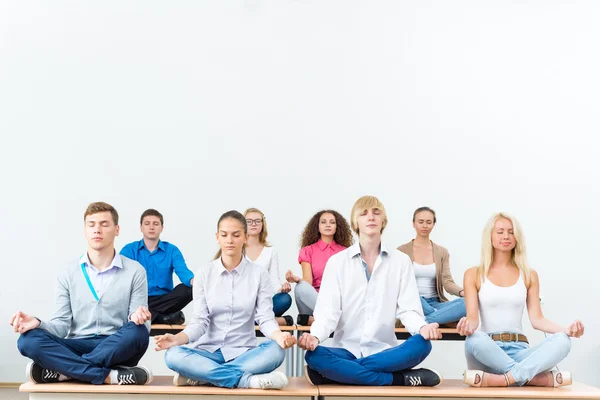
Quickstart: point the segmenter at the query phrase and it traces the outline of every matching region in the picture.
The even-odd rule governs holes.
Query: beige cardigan
[[[449,293],[456,296],[459,296],[459,292],[463,289],[455,283],[452,277],[449,264],[449,254],[447,249],[432,242],[434,259],[436,267],[436,283],[438,296],[443,303],[449,300],[444,295],[444,289]],[[413,241],[411,241],[398,247],[398,250],[406,254],[414,261],[413,256]]]

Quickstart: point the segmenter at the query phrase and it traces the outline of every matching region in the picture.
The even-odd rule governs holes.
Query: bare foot
[[[308,326],[312,325],[313,322],[314,324],[314,316],[310,316],[308,320]]]
[[[275,317],[275,319],[279,326],[287,326],[287,321],[282,317]]]
[[[487,373],[483,373],[482,382],[481,387],[506,387],[507,383],[506,379],[504,375]],[[509,382],[510,384],[514,383],[509,371]]]
[[[543,372],[538,374],[527,383],[527,385],[534,386],[540,386],[542,387],[553,386],[552,375],[551,373],[547,372]]]

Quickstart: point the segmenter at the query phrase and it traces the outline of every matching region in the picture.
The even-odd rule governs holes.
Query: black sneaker
[[[404,386],[435,386],[441,383],[443,380],[442,376],[437,371],[423,368],[418,369],[401,371],[404,376]]]
[[[309,383],[314,386],[319,385],[336,383],[336,382],[330,379],[325,377],[307,365],[305,365],[304,370],[304,374]]]
[[[164,314],[159,314],[152,323],[158,324],[177,325],[182,325],[185,321],[185,317],[182,311],[179,311],[174,313],[163,315]]]
[[[301,326],[308,326],[308,323],[310,315],[304,314],[298,314],[297,319],[297,324]]]
[[[59,382],[59,378],[60,374],[59,372],[41,367],[40,365],[32,361],[27,364],[26,371],[26,376],[34,383],[54,383]]]
[[[128,367],[120,366],[115,368],[117,372],[117,382],[110,382],[122,385],[143,385],[148,384],[153,380],[153,376],[150,370],[146,368],[141,366]]]

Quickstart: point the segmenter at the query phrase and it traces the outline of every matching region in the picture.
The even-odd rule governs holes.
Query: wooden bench
[[[296,346],[295,363],[295,376],[299,377],[304,375],[304,357],[305,351]],[[453,328],[439,328],[443,336],[441,340],[449,340],[454,341],[465,340],[465,337],[459,335],[457,329]],[[395,328],[395,333],[398,340],[405,340],[407,339],[412,335],[404,328]],[[296,329],[298,339],[304,332],[310,332],[310,326],[304,326],[298,325]],[[333,333],[332,335],[329,337],[333,337]]]
[[[175,334],[180,332],[185,329],[186,325],[176,325],[156,324],[152,324],[151,327],[150,336],[161,335],[167,333]],[[290,376],[294,376],[294,353],[293,348],[288,348],[290,349],[286,349],[285,366],[286,375]],[[291,326],[278,326],[283,331],[287,331],[293,334],[296,329],[295,325]],[[255,326],[256,337],[264,337],[258,326]]]
[[[173,386],[171,376],[156,376],[151,384],[142,386],[128,385],[95,385],[84,383],[69,382],[50,384],[25,383],[20,386],[20,391],[28,393],[30,400],[56,400],[60,399],[81,400],[120,398],[162,400],[185,399],[185,395],[201,398],[208,396],[218,396],[212,398],[234,398],[238,400],[254,400],[256,396],[277,397],[284,399],[339,400],[351,398],[355,400],[366,399],[402,398],[407,400],[427,398],[446,399],[464,398],[485,399],[600,399],[600,389],[579,383],[575,383],[571,386],[559,388],[515,387],[507,388],[473,388],[466,385],[460,380],[447,380],[435,387],[380,387],[332,385],[311,386],[304,378],[292,377],[288,386],[282,390],[236,389],[227,389],[209,386],[183,387]]]
[[[143,399],[160,400],[187,399],[183,395],[188,395],[198,398],[212,396],[212,400],[226,397],[238,400],[251,399],[255,400],[257,396],[266,397],[277,397],[283,399],[301,399],[312,400],[318,396],[318,388],[309,384],[304,378],[289,378],[289,385],[282,390],[240,389],[228,389],[210,386],[174,386],[172,382],[173,376],[156,376],[149,385],[94,385],[86,383],[69,382],[46,384],[23,383],[20,387],[19,391],[29,393],[29,400],[51,400],[68,399],[72,400],[117,399],[125,397],[132,400]]]
[[[460,380],[450,379],[435,387],[399,387],[387,386],[381,387],[334,385],[319,385],[319,400],[339,400],[351,397],[355,400],[363,399],[386,398],[420,399],[425,398],[450,399],[458,398],[487,399],[493,398],[502,399],[600,399],[600,389],[580,383],[574,382],[573,385],[559,388],[514,387],[506,388],[477,388],[469,387]]]

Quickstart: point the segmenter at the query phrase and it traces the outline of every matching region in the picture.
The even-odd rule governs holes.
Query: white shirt
[[[501,287],[494,284],[486,278],[484,280],[481,285],[478,296],[481,322],[479,330],[486,333],[499,333],[504,332],[523,333],[522,323],[522,319],[527,297],[527,289],[521,273],[515,285],[507,287]]]
[[[228,361],[237,357],[252,348],[256,347],[256,337],[254,325],[256,320],[262,333],[268,338],[279,328],[274,318],[272,307],[272,293],[268,273],[259,265],[242,258],[241,264],[230,272],[225,268],[219,258],[208,265],[198,270],[193,286],[193,303],[194,309],[192,321],[183,331],[189,338],[188,347],[201,349],[211,352],[221,349],[224,359]]]
[[[438,296],[436,282],[436,267],[435,263],[427,265],[423,265],[413,262],[417,286],[420,296],[427,298],[437,298]]]
[[[411,260],[407,255],[397,250],[388,251],[385,245],[381,243],[381,253],[374,267],[369,282],[363,267],[359,242],[349,248],[333,256],[328,260],[324,273],[320,291],[314,312],[315,320],[311,327],[311,334],[323,341],[334,331],[333,347],[345,348],[358,358],[368,356],[396,346],[397,340],[394,331],[395,319],[399,318],[411,334],[417,334],[422,326],[426,325],[417,288]]]
[[[275,248],[271,246],[264,246],[258,258],[254,261],[250,260],[246,255],[246,257],[249,261],[261,265],[269,274],[271,284],[273,288],[272,294],[278,293],[276,292],[281,288],[281,283],[279,273],[279,265],[278,254]]]
[[[91,264],[87,252],[80,257],[79,264],[84,265],[88,274],[91,283],[98,297],[101,298],[109,287],[118,271],[118,269],[123,269],[123,266],[120,254],[116,253],[109,267],[101,271]]]

